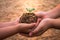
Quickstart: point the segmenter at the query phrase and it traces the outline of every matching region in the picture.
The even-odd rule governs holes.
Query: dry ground
[[[41,11],[46,11],[50,10],[60,3],[60,0],[0,0],[0,22],[12,21],[16,19],[16,18],[21,16],[24,12],[27,12],[25,8],[30,7],[32,7],[36,9],[34,12]],[[60,40],[60,30],[51,28],[52,29],[48,29],[43,35],[37,37],[33,37],[31,38],[22,36],[18,34],[17,34],[3,40]]]

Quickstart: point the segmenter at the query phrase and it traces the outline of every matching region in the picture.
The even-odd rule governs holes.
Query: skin
[[[8,37],[13,35],[22,31],[27,30],[34,27],[35,25],[35,23],[28,24],[24,23],[19,23],[19,21],[17,20],[10,22],[1,22],[0,25],[0,40],[1,40]]]
[[[60,29],[60,18],[56,18],[58,19],[53,19],[52,25],[53,23],[54,26],[52,27]]]
[[[8,22],[4,23],[0,23],[0,40],[15,34],[25,30],[27,30],[31,28],[34,28],[34,26],[38,26],[33,30],[31,30],[31,33],[30,31],[29,36],[33,36],[33,34],[39,33],[37,32],[43,33],[49,28],[51,28],[51,26],[55,26],[52,28],[60,28],[59,25],[60,27],[59,23],[60,25],[60,17],[59,19],[60,15],[59,12],[60,14],[59,10],[60,12],[60,4],[55,8],[50,11],[46,12],[35,13],[37,14],[35,15],[39,17],[38,18],[42,21],[39,21],[39,19],[36,24],[35,23],[28,24],[20,23],[18,22],[20,21],[15,20],[17,21]],[[36,25],[38,22],[40,24]],[[53,16],[52,17],[52,15],[53,15]],[[41,20],[41,19],[42,19],[43,20]]]
[[[46,30],[52,27],[55,28],[60,28],[60,4],[53,9],[47,12],[38,12],[34,14],[37,16],[37,17],[43,19],[41,21],[36,28],[29,33],[29,36],[33,36],[33,34],[36,35],[36,33],[40,32],[40,34],[44,33]]]

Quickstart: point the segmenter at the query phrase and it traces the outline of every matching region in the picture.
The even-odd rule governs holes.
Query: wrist
[[[18,33],[21,31],[20,24],[16,24],[16,28]]]
[[[51,11],[46,12],[45,16],[43,17],[46,18],[54,18],[52,19],[57,18],[57,13],[53,13],[55,12],[51,10]]]
[[[46,12],[45,16],[46,15],[45,17],[54,18],[56,18],[60,16],[60,6],[59,8],[60,5],[58,5],[58,6],[51,10],[47,12]]]
[[[52,28],[56,27],[54,25],[54,20],[56,19],[52,19],[50,20],[51,28]]]
[[[22,31],[23,29],[22,30],[22,26],[23,25],[19,24],[17,26],[18,33]]]
[[[46,12],[43,16],[43,18],[51,18],[50,13]]]

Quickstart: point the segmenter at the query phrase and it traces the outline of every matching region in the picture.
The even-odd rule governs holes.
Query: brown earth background
[[[23,13],[27,12],[26,9],[27,8],[31,7],[30,8],[32,7],[36,9],[34,12],[43,11],[47,11],[52,9],[57,5],[60,3],[60,0],[0,0],[0,22],[14,21],[16,18],[20,17]],[[60,40],[60,30],[51,28],[52,29],[49,29],[44,33],[40,36],[36,37],[29,38],[29,37],[22,36],[18,34],[16,34],[12,36],[5,39],[3,40]]]

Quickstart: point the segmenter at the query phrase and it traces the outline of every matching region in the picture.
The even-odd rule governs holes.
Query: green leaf
[[[31,12],[36,9],[34,8],[26,8],[27,11]]]

